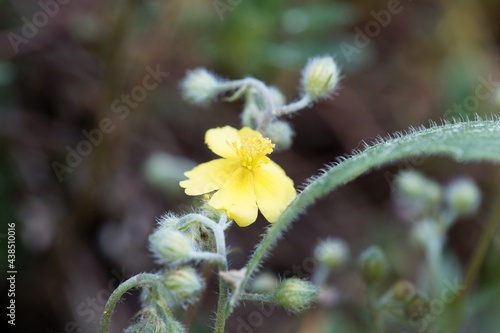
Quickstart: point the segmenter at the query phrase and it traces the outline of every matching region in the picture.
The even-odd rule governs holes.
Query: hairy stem
[[[381,139],[375,144],[343,160],[337,164],[329,167],[319,176],[313,179],[287,208],[273,225],[269,228],[246,265],[246,273],[242,282],[240,292],[244,292],[246,284],[285,230],[289,228],[292,223],[303,210],[315,201],[341,185],[345,184],[373,168],[377,167],[409,157],[434,155],[451,157],[459,162],[476,161],[483,161],[500,162],[500,119],[488,120],[477,119],[473,121],[464,121],[446,124],[439,126],[434,125],[427,129],[411,130],[405,135],[399,133],[388,139]],[[228,317],[239,298],[239,293],[235,291],[226,307],[226,314]],[[393,175],[389,174],[391,180]]]
[[[118,286],[116,290],[112,293],[105,306],[103,316],[101,320],[100,326],[99,333],[107,333],[111,316],[116,305],[122,296],[130,289],[145,286],[155,285],[162,282],[160,280],[161,277],[155,274],[146,273],[142,273],[132,277]]]
[[[278,108],[275,113],[276,116],[280,116],[292,113],[305,108],[309,106],[312,102],[312,100],[310,96],[306,94],[300,99],[287,105],[282,106]]]

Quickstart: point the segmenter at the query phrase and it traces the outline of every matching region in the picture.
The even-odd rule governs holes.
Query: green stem
[[[430,276],[429,294],[434,297],[438,297],[439,289],[441,285],[443,276],[442,275],[442,263],[443,249],[445,238],[444,240],[445,234],[439,236],[435,236],[426,243],[426,258],[429,270]]]
[[[192,258],[198,260],[202,260],[211,262],[215,262],[220,263],[218,262],[223,262],[227,259],[225,257],[217,253],[207,252],[208,251],[205,251],[201,252],[194,252],[189,256]]]
[[[478,274],[480,268],[486,256],[489,245],[490,245],[496,230],[500,222],[500,197],[495,202],[494,207],[495,207],[492,215],[489,220],[486,228],[481,238],[479,245],[476,250],[473,258],[471,263],[468,268],[465,278],[466,291],[459,296],[463,298],[466,294],[471,288]]]
[[[226,245],[224,231],[227,227],[227,215],[222,214],[218,223],[217,223],[203,215],[199,214],[189,214],[182,217],[186,222],[191,223],[196,221],[211,229],[215,238],[216,246],[216,253],[210,253],[204,252],[205,255],[212,255],[212,257],[217,258],[219,272],[228,270]],[[226,282],[219,276],[219,296],[216,315],[215,330],[216,333],[222,333],[224,332],[226,316],[225,315],[225,304],[227,303],[228,295],[228,290]]]
[[[258,302],[274,302],[274,295],[272,294],[263,294],[245,293],[241,293],[240,296],[240,300]]]
[[[479,244],[474,253],[466,273],[463,285],[465,286],[465,290],[458,295],[458,297],[453,300],[449,307],[455,311],[455,314],[464,310],[461,307],[463,301],[470,291],[479,272],[479,270],[485,259],[487,252],[497,228],[500,223],[500,196],[494,202],[494,210],[482,235]],[[447,333],[456,332],[462,324],[464,320],[456,320],[451,322],[446,331]],[[454,318],[463,318],[465,317],[455,315]]]
[[[224,333],[226,317],[225,314],[225,305],[228,300],[228,288],[226,283],[219,275],[219,292],[217,310],[216,315],[215,328],[214,333]],[[219,265],[219,271],[223,271],[227,270],[227,267],[225,268]]]
[[[227,255],[224,231],[227,226],[227,216],[222,213],[218,225],[211,230],[213,230],[217,245],[217,253],[221,255],[224,260],[220,262],[218,266],[219,272],[228,270]],[[216,316],[215,329],[215,333],[224,333],[226,317],[224,312],[228,297],[228,288],[226,283],[223,278],[219,274],[219,292]]]
[[[254,78],[244,78],[246,79],[224,82],[220,84],[220,90],[229,90],[234,89],[245,86],[254,88],[262,98],[264,102],[264,116],[258,125],[257,131],[264,133],[267,127],[275,116],[276,111],[274,102],[271,94],[267,86],[262,82]]]
[[[406,135],[398,134],[389,139],[381,140],[374,145],[343,160],[337,164],[329,167],[319,176],[311,180],[307,186],[290,204],[274,224],[266,232],[247,264],[245,274],[239,292],[235,292],[226,307],[226,315],[229,316],[238,300],[240,292],[244,291],[247,283],[268,253],[274,246],[284,231],[288,229],[301,212],[319,198],[325,195],[341,185],[345,184],[371,169],[377,167],[409,157],[436,155],[451,157],[460,162],[475,161],[485,161],[500,162],[500,123],[499,119],[489,120],[479,120],[450,123],[440,126],[434,125],[426,129],[412,130]],[[385,173],[390,181],[394,175]]]
[[[310,96],[306,94],[300,99],[287,105],[282,106],[278,108],[275,113],[276,116],[280,116],[292,113],[298,111],[307,107],[312,103],[312,100]]]
[[[142,273],[132,277],[118,286],[116,290],[113,292],[106,303],[100,325],[99,333],[107,333],[111,316],[116,305],[122,296],[130,289],[144,286],[155,285],[162,282],[160,280],[161,277],[155,274],[146,273]]]

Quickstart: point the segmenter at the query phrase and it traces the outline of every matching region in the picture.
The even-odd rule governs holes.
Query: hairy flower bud
[[[220,91],[220,82],[215,75],[203,68],[198,68],[191,71],[189,71],[184,79],[181,83],[181,87],[183,96],[186,100],[194,104],[201,105],[207,105],[215,98]]]
[[[289,123],[284,121],[278,120],[272,122],[267,128],[264,134],[264,136],[268,138],[275,144],[274,151],[280,151],[288,149],[292,144],[292,139],[294,135],[294,132]]]
[[[472,180],[467,178],[459,179],[452,182],[447,188],[445,194],[446,201],[450,209],[458,216],[463,216],[471,214],[475,212],[478,208],[480,204],[481,200],[481,193],[476,184]]]
[[[159,317],[156,310],[152,307],[148,306],[141,310],[135,317],[136,322],[124,330],[125,333],[154,333],[167,332],[167,326],[163,320]]]
[[[440,186],[436,183],[428,179],[418,172],[410,170],[412,171],[405,171],[400,173],[396,179],[395,185],[400,195],[408,199],[415,200],[431,204],[437,204],[442,199],[442,191]]]
[[[270,87],[267,87],[274,104],[276,107],[284,105],[286,101],[285,97],[279,89],[273,86],[268,86]]]
[[[314,256],[319,263],[331,269],[335,268],[343,264],[347,259],[349,255],[349,249],[346,243],[339,239],[335,239],[331,238],[322,241],[317,245],[314,251]]]
[[[151,250],[160,263],[164,263],[181,262],[186,259],[188,259],[190,255],[193,251],[193,247],[190,241],[182,232],[168,228],[160,228],[149,237],[150,247]]]
[[[318,292],[317,288],[312,283],[296,278],[291,278],[282,282],[275,291],[274,296],[274,301],[279,305],[293,313],[298,313],[302,312],[310,307],[312,303],[316,300]]]
[[[410,297],[405,300],[405,311],[408,317],[415,320],[419,320],[429,313],[430,307],[430,302],[424,296],[419,293],[415,293],[414,295]]]
[[[308,95],[313,99],[320,99],[329,96],[336,88],[340,80],[340,71],[333,58],[329,56],[323,57],[311,58],[306,65],[302,73],[302,79],[301,83],[303,92]]]
[[[405,280],[401,280],[396,283],[393,286],[389,291],[391,298],[397,301],[402,301],[404,302],[413,298],[416,293],[416,291],[415,286],[410,282]]]
[[[381,279],[385,275],[387,271],[389,266],[389,262],[386,256],[382,250],[377,246],[371,246],[361,253],[358,263],[359,269],[365,281],[369,284],[375,283]]]
[[[195,163],[189,159],[164,153],[155,153],[148,157],[143,166],[143,172],[148,183],[170,195],[177,195],[182,193],[179,189],[178,183],[184,178],[184,172],[194,167]]]
[[[176,299],[187,299],[191,298],[195,296],[203,289],[204,285],[202,279],[193,267],[182,267],[174,271],[168,273],[163,280],[163,284]]]

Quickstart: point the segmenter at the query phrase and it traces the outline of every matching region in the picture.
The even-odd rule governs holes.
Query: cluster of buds
[[[479,207],[481,200],[481,194],[476,184],[471,179],[465,178],[460,178],[454,180],[444,187],[415,171],[404,171],[396,179],[396,187],[400,200],[406,201],[408,205],[413,205],[414,216],[411,218],[415,222],[411,233],[412,239],[417,246],[424,248],[431,244],[442,244],[447,231],[457,219],[463,217],[473,214]]]
[[[159,264],[165,267],[155,275],[154,283],[149,284],[148,288],[143,288],[141,298],[143,308],[136,317],[136,322],[127,328],[126,332],[185,332],[184,327],[172,316],[172,309],[186,306],[194,302],[205,286],[204,280],[193,266],[187,264],[203,261],[225,264],[226,257],[225,248],[224,230],[229,225],[225,216],[219,215],[220,220],[216,222],[205,215],[214,215],[212,211],[211,214],[189,214],[182,216],[167,214],[160,218],[157,230],[150,235],[149,240],[150,249]]]
[[[400,280],[395,282],[379,300],[378,302],[378,306],[384,308],[389,312],[403,318],[411,318],[411,320],[418,320],[426,315],[429,311],[430,307],[430,303],[427,297],[417,289],[412,282],[405,280]]]
[[[199,214],[189,214],[185,216],[179,217],[171,215],[165,215],[159,221],[159,227],[149,238],[150,248],[158,263],[171,267],[177,265],[184,264],[191,261],[212,261],[217,262],[221,260],[225,260],[220,253],[216,253],[217,248],[216,243],[224,242],[215,236],[228,226],[218,224],[206,216]]]
[[[291,114],[310,106],[313,102],[321,100],[333,95],[338,88],[341,76],[339,68],[331,56],[311,58],[302,71],[301,86],[301,96],[298,100],[288,103],[282,93],[276,87],[270,86],[254,78],[247,78],[233,81],[223,79],[203,68],[199,68],[188,72],[181,84],[181,91],[186,100],[196,105],[205,106],[214,101],[220,96],[225,95],[225,101],[234,101],[240,98],[245,98],[244,108],[241,117],[243,125],[259,131],[266,137],[270,138],[275,145],[275,150],[281,150],[288,149],[291,145],[294,132],[289,123],[279,118]]]

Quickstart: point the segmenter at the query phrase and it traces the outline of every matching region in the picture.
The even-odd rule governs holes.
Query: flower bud
[[[425,220],[417,222],[413,227],[410,234],[411,240],[416,246],[422,249],[426,248],[427,244],[432,241],[442,236],[443,231],[440,225],[433,220],[425,219]]]
[[[366,283],[370,284],[374,283],[378,281],[385,276],[389,266],[389,262],[386,256],[382,250],[377,246],[371,246],[361,253],[358,263],[359,269]]]
[[[289,123],[284,121],[278,120],[270,123],[265,132],[264,136],[270,139],[275,146],[273,151],[282,151],[288,149],[292,144],[292,139],[294,135],[294,132]]]
[[[143,173],[148,183],[170,195],[178,195],[183,192],[179,186],[179,182],[185,178],[184,174],[185,170],[191,170],[196,164],[192,161],[185,158],[164,153],[156,153],[150,156],[149,156],[143,166]]]
[[[441,200],[442,194],[441,187],[436,183],[428,179],[418,172],[414,171],[405,171],[400,173],[396,179],[396,188],[403,197],[410,199],[418,200],[423,202],[436,204]]]
[[[160,228],[149,237],[150,247],[151,250],[158,260],[159,262],[164,263],[180,262],[189,258],[189,257],[194,250],[190,241],[182,232],[168,228]]]
[[[156,310],[152,307],[147,306],[142,310],[135,316],[136,322],[128,327],[123,331],[126,333],[152,333],[167,332],[167,326],[163,320],[159,317]]]
[[[252,283],[251,287],[253,292],[262,294],[263,293],[269,293],[274,292],[278,284],[277,278],[272,274],[270,273],[263,273],[259,275],[252,281]]]
[[[425,316],[429,311],[429,301],[420,294],[416,293],[411,297],[405,300],[405,311],[408,317],[413,319],[411,320],[419,320]]]
[[[467,178],[458,179],[449,184],[446,190],[445,194],[446,202],[451,210],[458,216],[465,216],[474,213],[478,208],[480,204],[481,200],[481,193],[476,184],[472,180]]]
[[[171,212],[166,212],[168,213],[164,213],[161,217],[157,219],[158,224],[160,228],[164,228],[169,229],[167,228],[173,229],[177,229],[179,226],[179,217]]]
[[[328,56],[323,57],[311,58],[306,65],[302,73],[302,79],[301,83],[303,92],[308,95],[313,99],[319,99],[327,97],[334,91],[338,84],[340,79],[340,71],[337,66],[332,57]]]
[[[414,285],[410,282],[405,280],[401,280],[394,284],[390,291],[389,291],[391,298],[397,301],[403,301],[403,302],[412,298],[416,294],[416,290]]]
[[[186,76],[181,83],[181,87],[183,96],[186,100],[194,104],[201,105],[207,105],[215,98],[220,91],[220,81],[210,72],[203,68],[198,68],[188,72]]]
[[[314,251],[314,256],[317,261],[322,265],[328,268],[332,269],[342,265],[347,259],[349,255],[349,249],[346,243],[339,239],[327,239],[320,242],[316,247]]]
[[[168,289],[172,296],[177,299],[188,299],[193,297],[197,295],[203,288],[204,284],[201,278],[194,268],[190,267],[182,267],[174,271],[167,273],[163,281],[164,286]]]
[[[279,305],[293,313],[298,313],[302,312],[310,307],[312,303],[316,300],[318,292],[317,288],[312,283],[296,278],[291,278],[282,282],[275,291],[274,296],[274,301]]]
[[[268,86],[268,92],[269,92],[272,99],[275,107],[278,107],[284,105],[286,101],[285,97],[279,89],[273,86]]]

